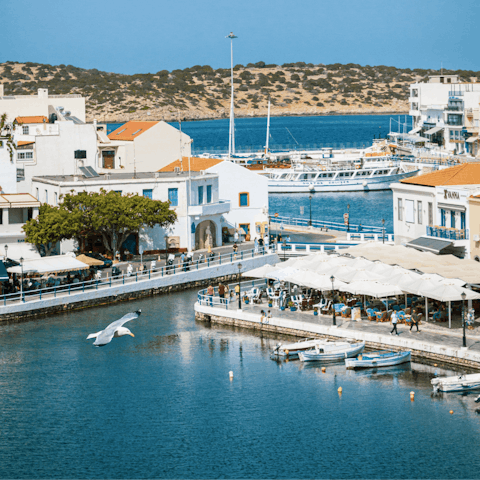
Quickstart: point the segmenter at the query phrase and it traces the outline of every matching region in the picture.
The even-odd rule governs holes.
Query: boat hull
[[[273,351],[271,355],[274,357],[283,357],[291,359],[297,359],[299,352],[308,350],[328,343],[328,340],[316,339],[307,339],[294,343],[290,344],[278,345]]]
[[[411,361],[411,351],[406,352],[398,352],[400,353],[393,352],[390,354],[384,354],[374,355],[370,354],[364,355],[360,358],[346,360],[346,365],[347,369],[377,368],[380,367],[388,367],[406,363]]]
[[[317,353],[316,350],[308,350],[304,352],[299,352],[298,356],[302,362],[319,361],[329,362],[330,361],[337,361],[356,356],[364,350],[365,346],[365,342],[360,343],[352,345],[351,347],[339,352],[333,352]]]
[[[480,389],[480,374],[472,374],[470,375],[462,375],[451,377],[433,378],[431,382],[435,391],[448,392],[460,392],[473,390]]]
[[[389,190],[391,184],[418,174],[419,170],[414,171],[368,179],[360,177],[358,179],[334,180],[324,180],[315,182],[305,181],[278,181],[270,179],[268,185],[268,193],[310,193],[356,191],[366,191]]]

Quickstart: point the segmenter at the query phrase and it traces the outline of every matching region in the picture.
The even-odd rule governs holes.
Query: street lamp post
[[[463,347],[466,348],[467,346],[466,342],[465,325],[465,303],[466,295],[464,291],[461,295],[462,299],[462,314],[463,334]]]
[[[230,115],[229,138],[229,160],[231,160],[232,154],[235,154],[235,139],[234,116],[234,99],[233,64],[233,39],[238,38],[232,32],[225,38],[230,38],[231,42],[231,100]]]
[[[336,318],[335,307],[334,288],[334,281],[335,277],[333,275],[330,277],[332,284],[332,301],[333,319],[333,326],[336,326]]]
[[[238,269],[238,292],[239,290],[238,307],[240,311],[241,309],[241,292],[240,277],[241,273],[240,273],[242,266],[241,262],[237,265]]]
[[[22,257],[20,258],[21,266],[21,286],[20,284],[21,301],[24,301],[23,290],[23,264],[24,258]]]
[[[285,262],[286,248],[286,239],[284,239],[283,242],[283,252],[284,254],[283,259]]]
[[[384,245],[385,237],[385,219],[382,219],[382,242]]]
[[[4,247],[5,251],[5,259],[7,259],[8,246],[7,243]]]
[[[310,207],[310,216],[309,225],[312,226],[312,200],[313,196],[311,195],[309,195]]]

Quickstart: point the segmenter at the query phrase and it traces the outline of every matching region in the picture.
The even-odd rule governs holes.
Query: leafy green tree
[[[60,207],[55,207],[45,204],[40,207],[38,217],[27,221],[23,228],[26,235],[26,241],[37,246],[38,249],[42,245],[45,249],[46,255],[49,255],[59,241],[76,237],[83,226],[81,222],[81,216],[78,212],[73,214],[68,212]]]
[[[156,201],[142,196],[130,194],[124,195],[118,192],[111,191],[107,192],[103,188],[100,193],[94,192],[81,192],[77,194],[68,194],[63,197],[62,208],[74,215],[81,214],[82,227],[78,232],[81,236],[83,231],[92,234],[96,233],[101,235],[106,250],[114,254],[130,234],[137,233],[143,228],[147,227],[152,228],[157,225],[163,227],[173,224],[177,218],[176,213],[170,209],[169,202]],[[81,246],[82,238],[77,237]]]

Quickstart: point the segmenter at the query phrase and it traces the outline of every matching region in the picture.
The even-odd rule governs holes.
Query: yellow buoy
[[[454,413],[453,410],[449,410],[451,411],[448,413],[453,414]]]
[[[436,362],[435,364],[433,364],[434,367],[438,367],[437,366]]]
[[[326,368],[324,367],[321,368],[322,373],[325,373],[326,372]]]
[[[289,352],[288,348],[286,351],[285,349],[285,353],[288,358]]]
[[[339,387],[338,389],[338,393],[341,394],[342,394],[342,390],[343,392],[342,387]]]
[[[232,380],[234,375],[233,376],[233,371],[229,371],[229,376],[230,380]]]
[[[414,400],[415,392],[413,391],[410,392],[410,398],[412,402]]]

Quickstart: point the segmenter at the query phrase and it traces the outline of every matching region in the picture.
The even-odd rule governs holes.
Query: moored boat
[[[356,356],[364,350],[365,346],[365,342],[354,343],[344,342],[329,342],[328,344],[316,346],[314,349],[298,352],[299,359],[303,362],[316,361],[333,361],[340,360]]]
[[[318,346],[327,344],[328,343],[332,343],[327,340],[317,338],[308,338],[294,343],[286,344],[278,344],[273,351],[271,355],[276,356],[290,358],[298,358],[299,352],[314,348]]]
[[[348,359],[345,361],[347,369],[374,368],[379,367],[387,367],[409,362],[411,361],[411,351],[398,352],[388,351],[379,352],[370,352],[366,354],[359,355],[355,358]]]
[[[480,388],[480,374],[462,374],[462,375],[447,377],[438,377],[431,380],[432,385],[435,392],[437,391],[448,392],[467,391],[472,390]]]

